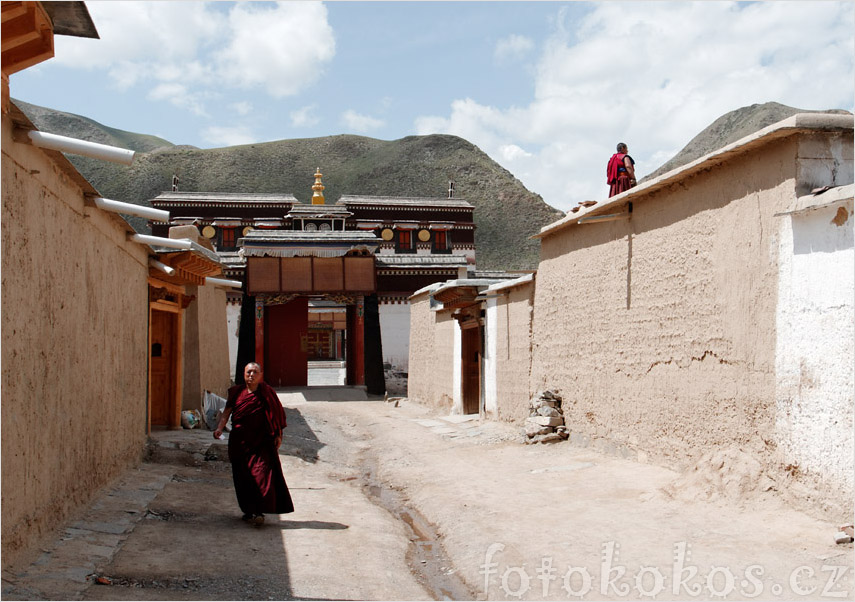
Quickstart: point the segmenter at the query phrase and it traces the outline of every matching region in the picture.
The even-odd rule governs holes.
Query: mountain
[[[656,170],[642,178],[641,182],[652,179],[688,163],[777,122],[799,113],[823,113],[850,114],[846,110],[831,110],[819,111],[798,109],[774,102],[768,102],[763,104],[755,104],[737,109],[727,113],[717,119],[693,138],[682,150]]]
[[[180,191],[291,193],[301,202],[310,203],[315,169],[321,168],[327,203],[335,203],[343,194],[424,197],[446,197],[449,181],[455,182],[455,196],[474,205],[478,269],[497,270],[535,269],[539,260],[539,242],[530,239],[541,227],[562,217],[563,213],[546,204],[540,196],[527,190],[520,181],[472,144],[459,137],[447,135],[411,136],[389,142],[350,134],[308,139],[297,139],[212,149],[178,146],[159,138],[112,129],[87,118],[14,100],[15,104],[43,131],[137,150],[132,166],[124,166],[70,154],[68,158],[105,198],[145,205],[163,191],[171,189],[173,174],[178,174]],[[128,218],[137,231],[146,230],[145,219]]]

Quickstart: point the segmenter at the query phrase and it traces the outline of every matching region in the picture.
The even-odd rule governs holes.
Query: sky
[[[114,128],[159,136],[173,143],[209,148],[287,139],[353,134],[386,140],[437,133],[458,135],[474,144],[552,206],[565,212],[582,200],[606,198],[605,166],[619,141],[627,142],[639,176],[654,171],[720,115],[744,106],[772,101],[803,109],[852,109],[855,101],[855,2],[793,1],[748,2],[701,1],[639,2],[394,2],[198,2],[192,1],[86,2],[101,39],[56,36],[54,58],[10,77],[12,98],[84,116]]]

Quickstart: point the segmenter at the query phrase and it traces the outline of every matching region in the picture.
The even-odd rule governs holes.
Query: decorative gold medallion
[[[212,226],[208,225],[210,226],[205,226],[202,231],[202,235],[206,238],[210,239],[214,237],[216,234],[216,229]]]
[[[419,231],[418,235],[418,239],[423,242],[426,242],[430,240],[430,233],[427,229],[423,229]]]
[[[243,228],[242,233],[243,236],[247,236],[249,232],[250,232],[254,229],[252,227],[248,226],[247,226]]]
[[[382,239],[386,241],[391,241],[394,237],[394,233],[391,228],[386,228],[382,230],[381,235]]]

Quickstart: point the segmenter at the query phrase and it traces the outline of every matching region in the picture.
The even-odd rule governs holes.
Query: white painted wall
[[[453,350],[453,399],[452,414],[463,414],[462,375],[462,335],[460,326],[458,322],[454,319],[453,324],[454,339]]]
[[[386,304],[380,303],[379,308],[379,314],[383,355],[383,362],[391,364],[394,369],[404,372],[408,372],[409,356],[410,314],[410,303],[390,303]]]
[[[855,374],[855,307],[852,300],[855,287],[855,252],[853,248],[853,203],[850,199],[825,207],[803,211],[782,217],[779,244],[779,280],[777,314],[776,369],[776,392],[778,445],[787,463],[797,465],[800,470],[812,472],[847,499],[853,497],[853,418]]]
[[[483,360],[485,403],[485,412],[489,418],[496,418],[498,411],[497,376],[496,365],[498,338],[498,306],[496,297],[488,297],[486,304],[485,349]]]
[[[232,304],[228,302],[226,311],[228,336],[228,347],[230,371],[230,378],[234,379],[236,367],[238,344],[238,336],[240,319],[241,303]]]

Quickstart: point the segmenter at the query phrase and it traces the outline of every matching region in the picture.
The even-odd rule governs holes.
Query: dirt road
[[[522,446],[513,426],[458,417],[431,416],[421,405],[372,401],[312,401],[300,393],[281,394],[289,422],[280,455],[297,510],[293,514],[269,517],[263,528],[242,524],[231,487],[229,465],[214,459],[224,453],[221,446],[198,448],[207,432],[175,431],[175,451],[162,440],[157,456],[170,464],[145,464],[71,528],[31,566],[15,574],[4,574],[4,598],[123,599],[614,599],[852,599],[853,548],[833,543],[834,526],[788,508],[771,492],[746,500],[686,501],[673,494],[677,473],[565,444]],[[108,533],[125,512],[131,525],[118,533]]]

